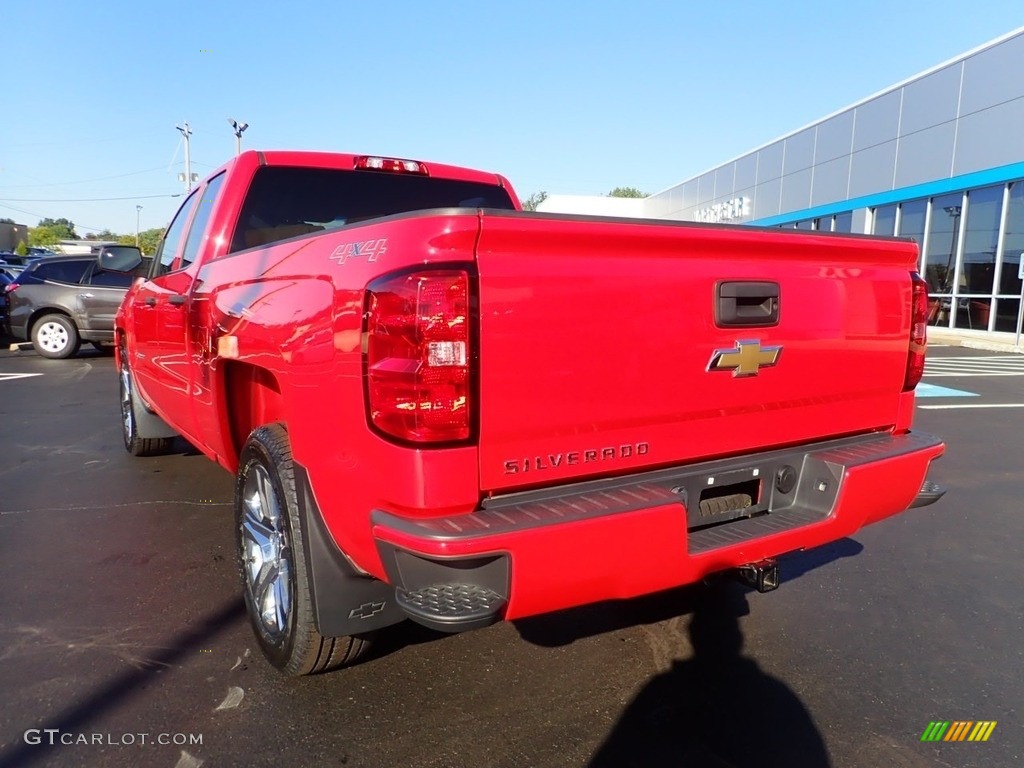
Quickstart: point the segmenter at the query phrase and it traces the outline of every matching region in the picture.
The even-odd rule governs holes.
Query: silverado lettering
[[[517,460],[505,460],[504,465],[505,474],[516,474],[521,472],[540,471],[557,468],[564,462],[568,465],[573,466],[600,461],[606,461],[637,456],[643,456],[649,453],[650,445],[644,442],[619,446],[553,454],[549,454],[545,456],[529,457]]]
[[[507,179],[493,173],[395,158],[282,151],[246,151],[215,171],[182,203],[144,277],[131,285],[117,314],[114,331],[124,445],[134,455],[165,453],[178,434],[234,475],[234,543],[249,622],[265,658],[288,676],[349,664],[366,649],[371,633],[407,619],[449,632],[678,587],[728,570],[765,592],[778,586],[777,556],[843,539],[868,524],[939,499],[943,491],[925,479],[943,441],[912,429],[916,386],[923,372],[928,300],[913,241],[739,226],[524,213]]]

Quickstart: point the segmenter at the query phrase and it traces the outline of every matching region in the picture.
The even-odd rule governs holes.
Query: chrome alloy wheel
[[[131,376],[126,366],[122,366],[120,373],[120,400],[122,420],[123,435],[126,447],[131,448],[131,442],[134,437],[134,419],[131,388]]]
[[[58,323],[53,321],[47,321],[40,326],[36,332],[36,342],[46,351],[55,354],[59,353],[66,349],[71,342],[70,337],[65,327]]]
[[[288,631],[292,599],[292,574],[291,551],[283,510],[268,471],[260,463],[254,463],[246,477],[243,489],[242,555],[247,589],[264,633],[275,641],[281,639]]]

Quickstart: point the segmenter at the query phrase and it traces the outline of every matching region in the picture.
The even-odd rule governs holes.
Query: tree
[[[154,254],[163,236],[164,232],[164,228],[154,228],[139,232],[139,246],[144,255],[151,256]],[[126,234],[124,235],[116,236],[118,243],[125,245],[136,245],[136,239],[134,234]]]
[[[38,227],[52,229],[56,231],[59,235],[60,239],[78,239],[74,223],[65,218],[54,219],[50,218],[44,218],[39,221]]]
[[[645,198],[649,196],[648,194],[634,187],[617,187],[607,194],[608,197],[626,198]]]
[[[38,246],[47,247],[57,245],[61,239],[64,239],[64,235],[55,228],[41,226],[29,228],[28,232],[29,244],[33,246]]]
[[[50,246],[58,244],[61,240],[78,239],[74,223],[65,218],[57,219],[45,218],[40,220],[38,226],[29,229],[29,240],[31,245],[40,246]]]
[[[15,254],[19,256],[23,256],[27,255],[28,251],[27,246],[24,240],[19,240],[19,241],[15,249]]]
[[[532,193],[526,200],[522,201],[522,206],[525,211],[536,211],[538,206],[548,197],[548,193],[544,191]]]
[[[16,224],[16,223],[13,219],[5,217],[1,218],[0,219],[0,224]]]

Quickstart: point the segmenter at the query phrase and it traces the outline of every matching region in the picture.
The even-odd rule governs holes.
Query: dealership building
[[[921,249],[920,273],[927,279],[932,300],[929,323],[964,337],[1014,341],[1020,329],[1024,240],[1024,31],[1023,27],[641,201],[552,195],[538,210],[621,215],[698,222],[722,222],[825,231],[894,235],[915,238]]]

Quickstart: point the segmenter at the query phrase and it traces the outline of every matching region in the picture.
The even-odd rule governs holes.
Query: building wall
[[[27,225],[0,223],[0,250],[13,252],[19,243],[24,242],[27,246],[28,242],[28,229]]]
[[[772,224],[871,207],[882,193],[898,193],[922,184],[953,180],[978,172],[990,173],[990,179],[1007,181],[1020,173],[1016,165],[1024,160],[1024,27],[1012,33],[700,175],[648,198],[644,214],[661,218]],[[1002,180],[993,170],[1006,168]]]

